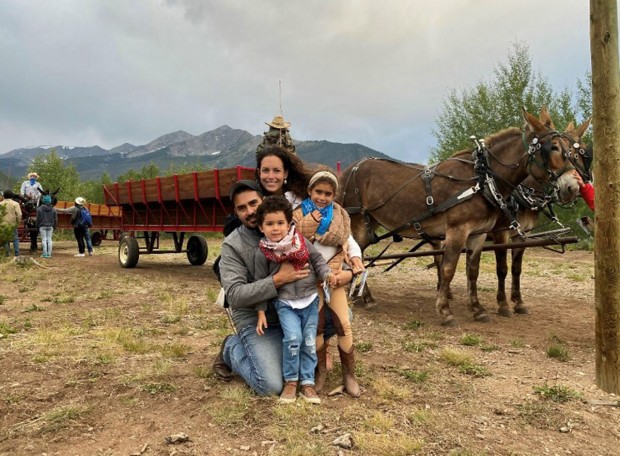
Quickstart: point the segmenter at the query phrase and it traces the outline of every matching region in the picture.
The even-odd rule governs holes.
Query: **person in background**
[[[586,203],[593,212],[595,209],[594,198],[595,200],[595,193],[593,185],[590,183],[584,183],[583,179],[577,170],[573,170],[573,175],[577,181],[579,188],[580,193]]]
[[[28,174],[28,180],[26,180],[22,183],[20,191],[21,196],[25,199],[32,200],[35,202],[35,207],[38,206],[40,198],[43,192],[43,188],[37,180],[39,178],[38,173],[32,172]]]
[[[296,150],[289,132],[290,122],[285,121],[282,115],[278,115],[270,122],[265,123],[270,127],[269,131],[265,132],[262,143],[257,148],[256,153],[257,155],[266,148],[270,146],[278,146],[282,147],[294,155]]]
[[[11,190],[5,190],[4,192],[0,192],[0,205],[4,206],[6,210],[3,220],[3,222],[12,227],[13,227],[13,238],[14,256],[18,258],[20,254],[19,247],[18,227],[22,219],[22,212],[19,204],[14,200],[15,196]],[[10,241],[7,241],[4,246],[6,253],[6,257],[10,256]]]
[[[56,210],[52,205],[52,199],[50,195],[46,195],[42,197],[42,205],[37,208],[36,224],[41,236],[43,252],[41,256],[43,258],[51,258],[52,254],[52,236],[54,231],[58,224],[58,214]]]
[[[86,237],[89,228],[82,223],[81,212],[87,202],[82,196],[75,199],[75,206],[65,211],[72,213],[71,222],[74,228],[74,235],[78,244],[78,254],[74,255],[76,257],[85,257],[86,247]],[[89,251],[89,255],[92,255],[92,245]]]

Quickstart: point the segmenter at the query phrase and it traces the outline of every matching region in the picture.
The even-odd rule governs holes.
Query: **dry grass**
[[[148,442],[148,454],[169,454],[173,449],[180,454],[337,455],[334,439],[349,432],[354,446],[342,454],[367,455],[433,455],[536,454],[539,448],[550,447],[559,454],[610,454],[618,444],[614,426],[620,418],[616,410],[596,410],[573,398],[594,395],[590,386],[592,336],[569,325],[593,320],[584,305],[561,309],[571,298],[570,294],[545,298],[556,305],[534,307],[532,315],[482,324],[472,322],[464,301],[463,260],[454,283],[455,299],[451,304],[461,324],[460,329],[440,328],[433,306],[435,271],[426,269],[428,258],[410,260],[388,275],[372,270],[370,282],[381,305],[373,310],[354,309],[354,335],[357,342],[357,373],[363,392],[361,399],[322,395],[323,403],[317,407],[300,402],[285,407],[272,398],[258,398],[239,380],[224,384],[216,380],[209,366],[230,326],[224,313],[213,305],[219,289],[208,264],[198,268],[188,266],[185,255],[141,257],[138,269],[124,270],[116,265],[116,245],[104,243],[92,259],[73,259],[73,243],[55,245],[54,274],[46,274],[37,268],[0,265],[4,277],[0,290],[0,406],[3,428],[0,432],[0,454],[78,454],[123,455],[137,453]],[[557,264],[542,257],[524,267],[525,274],[536,272],[543,283],[530,294],[548,293],[549,277],[559,280],[554,290],[569,290],[572,279],[579,284],[581,300],[594,294],[589,282],[578,277],[591,277],[591,262]],[[483,255],[481,299],[494,306],[494,264],[490,255]],[[566,362],[552,362],[544,351],[554,346],[572,347]],[[165,443],[165,436],[180,432],[188,433],[192,441],[172,448]],[[557,430],[568,422],[580,424],[578,439],[569,439]],[[338,385],[341,372],[336,354],[334,370],[329,374],[327,391]],[[210,263],[219,251],[219,243],[209,239]],[[555,388],[542,382],[553,377]]]

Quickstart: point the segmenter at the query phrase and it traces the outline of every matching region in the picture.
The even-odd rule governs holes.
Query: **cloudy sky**
[[[126,142],[141,145],[172,131],[183,130],[195,135],[226,125],[261,135],[267,121],[279,112],[278,84],[282,80],[282,106],[294,139],[359,143],[407,161],[424,162],[435,142],[431,129],[449,90],[465,88],[492,76],[493,67],[505,60],[516,40],[528,44],[534,68],[549,79],[555,89],[571,86],[589,70],[589,6],[586,0],[331,0],[167,0],[1,0],[0,11],[0,154],[19,147],[46,145],[87,146],[97,144],[108,149]]]

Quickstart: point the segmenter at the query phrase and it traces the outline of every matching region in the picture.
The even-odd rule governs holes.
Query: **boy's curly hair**
[[[262,226],[266,215],[279,212],[283,212],[288,223],[292,223],[293,217],[293,211],[291,206],[287,199],[283,196],[267,196],[257,210],[256,214],[258,226]]]

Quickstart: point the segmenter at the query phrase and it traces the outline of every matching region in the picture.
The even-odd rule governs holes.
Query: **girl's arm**
[[[320,219],[313,213],[308,214],[305,216],[303,216],[303,212],[300,207],[294,211],[293,215],[293,219],[295,223],[297,228],[303,237],[308,239],[312,238],[315,234],[320,224]]]

